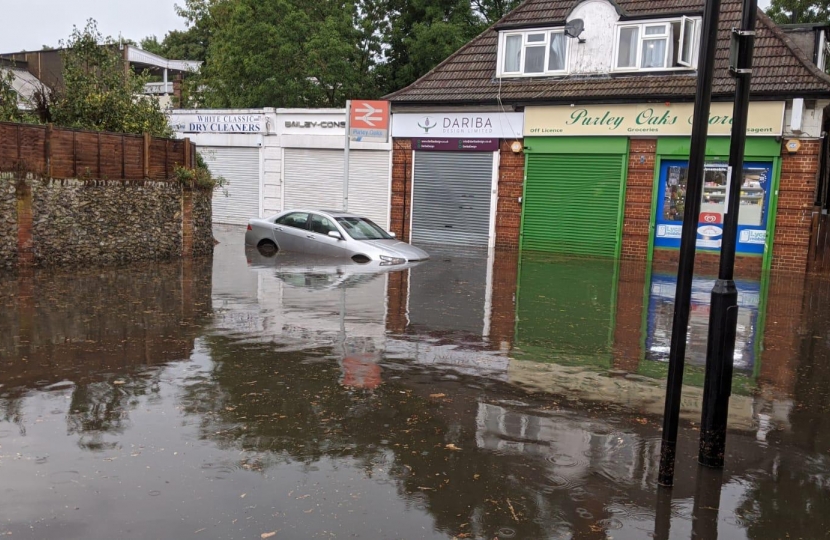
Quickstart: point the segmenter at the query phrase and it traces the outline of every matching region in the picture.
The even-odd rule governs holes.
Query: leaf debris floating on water
[[[261,538],[264,539],[270,538],[276,535],[276,531],[271,531],[273,532],[263,533],[261,534]]]

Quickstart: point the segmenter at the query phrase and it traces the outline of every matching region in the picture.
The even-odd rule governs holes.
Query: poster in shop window
[[[738,235],[737,252],[745,254],[764,254],[768,219],[769,197],[772,180],[771,163],[745,163],[742,177],[731,179],[740,188],[740,202],[738,218]],[[658,248],[679,248],[686,201],[688,161],[664,161],[661,165],[661,171],[658,189],[658,198],[654,245]],[[727,201],[727,189],[730,180],[726,163],[711,162],[706,164],[705,169],[700,218],[697,229],[697,248],[702,250],[719,251],[723,240],[723,226]]]

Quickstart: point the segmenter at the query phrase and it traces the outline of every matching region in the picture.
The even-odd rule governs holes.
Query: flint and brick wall
[[[0,268],[36,266],[101,265],[120,264],[142,260],[160,260],[212,253],[213,245],[211,223],[212,192],[188,187],[174,177],[177,166],[190,167],[195,150],[188,140],[178,141],[148,137],[56,129],[46,126],[0,123]]]

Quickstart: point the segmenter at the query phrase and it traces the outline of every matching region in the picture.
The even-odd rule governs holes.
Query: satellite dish
[[[584,21],[581,19],[574,19],[567,22],[565,26],[565,34],[570,37],[578,39],[581,34],[584,30]],[[579,42],[584,42],[584,40],[580,39]]]

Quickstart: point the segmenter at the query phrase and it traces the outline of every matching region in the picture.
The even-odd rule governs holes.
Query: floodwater
[[[436,250],[431,261],[408,269],[371,272],[358,265],[244,251],[238,229],[220,229],[214,260],[100,270],[46,271],[0,279],[0,538],[63,539],[351,539],[688,539],[818,539],[830,537],[830,282],[785,276],[740,280],[740,312],[725,470],[700,469],[696,461],[710,279],[696,280],[675,487],[667,492],[656,487],[662,408],[674,284],[671,273],[620,263]]]

